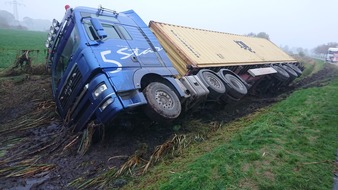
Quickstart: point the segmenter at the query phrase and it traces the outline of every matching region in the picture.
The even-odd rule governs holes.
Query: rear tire
[[[226,88],[228,95],[236,99],[239,99],[246,95],[248,91],[247,90],[246,86],[244,85],[242,81],[241,81],[235,76],[231,74],[226,74],[225,73],[224,78],[226,82]]]
[[[289,74],[290,78],[290,79],[294,79],[298,77],[298,74],[291,68],[285,65],[281,67]]]
[[[289,75],[282,67],[278,66],[272,66],[272,68],[273,68],[278,72],[272,75],[278,80],[281,81],[287,81],[290,77]]]
[[[218,100],[226,91],[225,85],[222,79],[215,73],[213,71],[204,69],[204,70],[199,71],[198,74],[197,74],[204,84],[205,84],[209,91],[209,98],[213,100]]]
[[[285,65],[287,66],[294,70],[298,75],[299,76],[303,75],[302,74],[302,72],[296,65],[290,64]]]
[[[144,108],[144,110],[147,116],[151,119],[158,122],[163,123],[171,121],[175,119],[180,115],[181,111],[181,104],[179,99],[175,92],[169,87],[166,85],[162,83],[158,82],[151,82],[143,91],[143,92],[148,102],[148,103]]]

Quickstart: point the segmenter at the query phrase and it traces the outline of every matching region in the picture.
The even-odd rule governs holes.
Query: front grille
[[[59,99],[62,107],[64,111],[65,110],[69,109],[74,102],[75,100],[71,98],[73,97],[74,98],[77,96],[72,96],[75,90],[79,83],[82,79],[82,76],[80,71],[77,65],[75,65],[72,71],[64,85]]]

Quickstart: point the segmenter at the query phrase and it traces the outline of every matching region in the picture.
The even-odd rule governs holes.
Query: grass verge
[[[298,81],[304,78],[304,77],[308,77],[315,73],[316,73],[320,70],[324,68],[325,62],[321,60],[315,60],[311,58],[307,57],[298,57],[297,60],[302,64],[300,65],[304,65],[304,68],[302,76],[296,79],[295,81]]]
[[[287,99],[259,112],[234,122],[224,125],[207,141],[192,145],[182,154],[172,160],[164,161],[156,166],[146,175],[136,179],[123,188],[126,189],[332,189],[335,154],[337,146],[338,122],[338,93],[338,78],[325,87],[311,88],[294,92]]]

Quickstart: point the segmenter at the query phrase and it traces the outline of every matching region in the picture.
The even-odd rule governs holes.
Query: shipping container
[[[257,65],[271,63],[296,62],[296,60],[284,52],[272,42],[266,39],[262,38],[246,36],[208,30],[200,29],[169,24],[159,22],[151,21],[149,26],[167,53],[169,57],[181,75],[184,75],[187,71],[188,64],[194,68],[210,68],[215,67],[219,68],[224,67],[244,65]]]

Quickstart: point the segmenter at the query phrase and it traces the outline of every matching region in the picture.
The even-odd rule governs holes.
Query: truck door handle
[[[132,56],[131,58],[133,62],[138,62],[138,60],[136,56]]]

